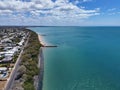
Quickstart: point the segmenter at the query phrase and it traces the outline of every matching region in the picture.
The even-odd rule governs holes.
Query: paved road
[[[10,90],[10,89],[13,85],[15,78],[15,76],[19,67],[20,61],[21,63],[21,58],[24,48],[24,46],[25,48],[28,42],[29,38],[30,35],[29,35],[26,42],[19,55],[17,60],[11,73],[8,79],[4,90]]]

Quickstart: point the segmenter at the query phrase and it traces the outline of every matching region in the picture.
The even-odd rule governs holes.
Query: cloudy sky
[[[62,26],[66,25],[67,26],[71,25],[76,26],[91,26],[98,25],[96,26],[103,25],[101,26],[108,25],[115,25],[120,26],[120,1],[118,0],[0,0],[0,25],[41,25],[50,26],[48,25],[57,26],[62,25]]]

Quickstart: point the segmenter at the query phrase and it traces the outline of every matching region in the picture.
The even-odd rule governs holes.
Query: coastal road
[[[13,85],[15,78],[15,76],[19,67],[20,61],[21,63],[21,58],[24,48],[26,47],[30,36],[28,32],[27,36],[28,34],[27,40],[21,51],[15,64],[13,69],[12,70],[12,71],[9,77],[5,86],[4,90],[10,90]]]

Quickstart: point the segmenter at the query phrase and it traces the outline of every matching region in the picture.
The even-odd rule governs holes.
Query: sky
[[[120,26],[120,0],[0,0],[0,25],[28,25],[45,26]]]

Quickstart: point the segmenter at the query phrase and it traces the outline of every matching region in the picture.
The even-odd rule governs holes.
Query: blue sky
[[[36,25],[53,26],[120,26],[120,1],[118,0],[0,0],[0,25]]]

